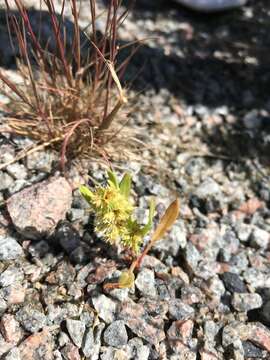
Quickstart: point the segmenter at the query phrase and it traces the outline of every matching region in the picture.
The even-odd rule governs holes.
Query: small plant
[[[123,125],[119,120],[119,112],[123,105],[127,103],[127,99],[121,85],[120,80],[124,72],[129,59],[135,51],[135,48],[124,62],[117,64],[117,57],[119,50],[117,39],[117,31],[124,19],[127,12],[119,13],[121,0],[109,0],[107,7],[107,14],[97,14],[96,0],[89,0],[89,9],[90,35],[79,27],[79,10],[76,0],[62,1],[61,13],[57,14],[53,0],[41,0],[42,7],[46,9],[46,17],[48,21],[44,24],[44,11],[40,13],[40,22],[38,28],[34,27],[30,12],[25,7],[22,0],[15,0],[17,15],[10,8],[9,0],[5,0],[7,13],[9,35],[18,44],[20,55],[18,63],[18,71],[22,78],[22,84],[16,84],[0,71],[0,79],[4,85],[2,92],[11,99],[7,107],[9,115],[6,119],[6,127],[0,130],[30,137],[36,141],[39,149],[41,144],[56,148],[61,154],[61,164],[63,169],[67,158],[80,156],[87,157],[91,154],[105,156],[113,147],[108,148],[108,144],[114,141]],[[71,9],[73,25],[71,33],[66,26],[65,11],[68,2]],[[102,36],[97,32],[96,23],[98,16],[106,16],[105,26]],[[51,27],[51,36],[47,39],[41,39],[42,27]],[[121,147],[122,139],[117,138],[117,148]]]
[[[80,191],[83,196],[88,202],[95,216],[95,232],[102,234],[105,240],[114,245],[120,244],[123,246],[132,250],[136,253],[138,253],[144,237],[151,230],[154,216],[154,203],[150,202],[149,217],[148,222],[145,226],[141,226],[133,217],[134,207],[130,198],[131,182],[131,178],[129,174],[125,174],[120,182],[118,180],[114,172],[108,171],[108,183],[106,187],[98,186],[92,191],[85,186],[80,186]]]
[[[125,174],[120,182],[112,171],[108,171],[108,182],[107,186],[97,186],[93,191],[85,186],[80,186],[80,191],[82,195],[88,202],[95,216],[95,230],[103,235],[105,240],[114,245],[120,244],[133,251],[137,258],[132,263],[129,270],[122,272],[118,283],[106,284],[104,288],[124,288],[132,286],[135,278],[134,274],[134,270],[139,267],[144,257],[148,252],[156,241],[160,240],[173,224],[177,218],[179,213],[179,199],[175,200],[167,209],[146,247],[140,252],[144,237],[151,231],[153,224],[153,218],[155,214],[153,201],[150,202],[149,215],[147,225],[141,226],[134,217],[134,207],[130,199],[131,183],[131,175]]]

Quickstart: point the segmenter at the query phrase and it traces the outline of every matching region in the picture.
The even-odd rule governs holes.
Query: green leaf
[[[109,171],[107,172],[108,176],[108,177],[111,183],[118,189],[119,189],[119,183],[117,177],[115,173],[111,171]]]
[[[131,186],[131,178],[130,174],[126,173],[123,177],[121,181],[119,187],[120,185],[120,192],[128,199],[130,194]]]
[[[93,194],[91,190],[85,186],[83,185],[79,187],[79,190],[81,194],[85,199],[88,203],[91,203]]]
[[[133,272],[129,270],[125,271],[123,271],[120,276],[119,281],[119,288],[130,288],[134,285],[135,277]]]
[[[141,228],[140,233],[143,237],[144,236],[152,229],[153,223],[153,219],[155,212],[155,204],[154,200],[152,200],[150,201],[149,210],[148,223],[143,227]]]

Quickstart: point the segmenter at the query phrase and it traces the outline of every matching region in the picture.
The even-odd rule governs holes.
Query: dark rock
[[[91,252],[90,247],[83,243],[71,252],[69,257],[70,257],[71,262],[75,263],[76,264],[83,264],[87,263],[90,259],[89,253]]]
[[[227,290],[232,293],[236,292],[241,293],[246,293],[247,291],[246,285],[244,283],[238,275],[234,273],[229,272],[225,272],[225,273],[221,275],[224,285],[226,289]]]
[[[262,349],[261,349],[253,344],[252,342],[248,341],[243,341],[242,343],[244,351],[244,354],[245,358],[255,358],[262,359],[263,357],[263,353]]]
[[[68,255],[80,245],[80,235],[78,231],[67,221],[63,221],[61,222],[60,222],[55,231],[53,237],[56,242],[61,245],[61,247],[65,250]]]

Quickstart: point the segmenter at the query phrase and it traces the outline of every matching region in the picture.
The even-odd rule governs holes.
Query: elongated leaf
[[[123,271],[120,276],[119,281],[119,287],[122,288],[130,288],[134,285],[135,277],[133,272],[129,270],[127,271]]]
[[[172,202],[161,219],[159,224],[156,229],[151,239],[151,243],[153,243],[157,241],[163,237],[165,233],[169,230],[176,220],[179,214],[179,210],[180,204],[179,199],[177,199],[173,202]]]
[[[88,203],[91,203],[92,198],[93,194],[91,190],[90,190],[85,186],[83,185],[79,187],[79,190],[81,194],[85,199]]]
[[[144,236],[152,229],[153,223],[153,219],[155,212],[155,203],[153,199],[151,199],[149,206],[149,210],[148,223],[144,226],[142,228],[140,232],[142,236]]]
[[[118,189],[119,189],[119,183],[117,177],[115,173],[111,171],[109,171],[107,172],[108,176],[110,182],[111,181],[112,184]]]
[[[128,199],[130,194],[131,186],[131,178],[130,174],[126,173],[123,177],[121,181],[119,187],[120,185],[120,190],[122,194],[123,195]]]

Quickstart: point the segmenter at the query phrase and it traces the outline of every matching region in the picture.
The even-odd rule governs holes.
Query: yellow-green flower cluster
[[[106,187],[97,186],[93,191],[84,186],[80,186],[80,192],[90,205],[95,215],[95,231],[102,234],[106,241],[112,244],[117,244],[121,243],[124,246],[132,249],[133,251],[138,252],[144,235],[152,228],[153,206],[151,206],[148,224],[142,227],[133,218],[133,214],[134,208],[130,199],[131,177],[127,173],[122,179],[120,183],[113,172],[108,172],[109,181]]]

